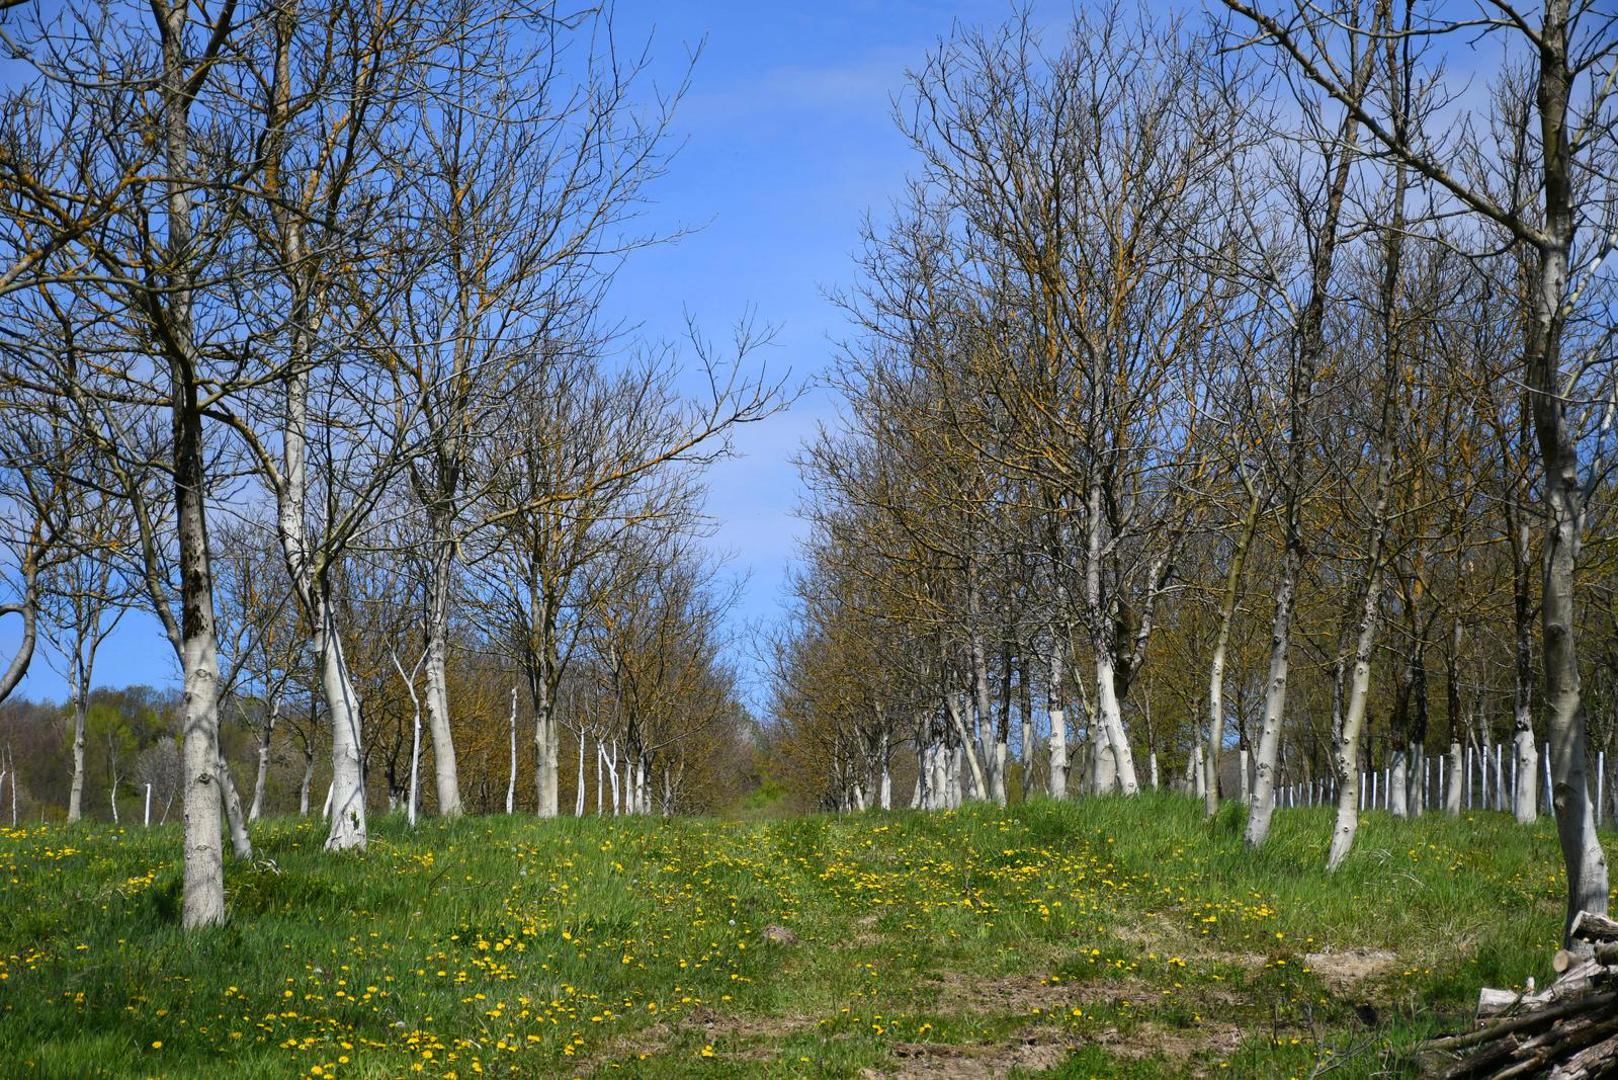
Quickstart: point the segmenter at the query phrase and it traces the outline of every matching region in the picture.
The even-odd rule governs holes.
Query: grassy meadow
[[[1329,810],[1281,811],[1269,846],[1254,857],[1241,850],[1239,807],[1208,823],[1190,799],[1160,795],[932,813],[757,820],[475,818],[408,829],[400,818],[378,819],[366,855],[325,855],[321,823],[280,818],[255,827],[256,862],[228,866],[229,924],[196,937],[179,932],[178,829],[44,825],[0,831],[0,1076],[100,1077],[863,1076],[1363,1076],[1398,1065],[1397,1049],[1434,1029],[1465,1024],[1478,987],[1547,979],[1560,928],[1561,878],[1551,823],[1525,829],[1494,813],[1406,822],[1369,814],[1349,865],[1333,880],[1322,874]]]

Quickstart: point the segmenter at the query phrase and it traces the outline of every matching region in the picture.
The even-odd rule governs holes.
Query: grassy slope
[[[1234,812],[1208,824],[1189,799],[1158,796],[919,815],[802,818],[763,822],[476,819],[407,832],[398,819],[380,822],[365,857],[325,856],[317,824],[281,819],[256,829],[259,865],[229,867],[230,924],[192,939],[178,933],[178,831],[47,826],[0,833],[0,1075],[12,1076],[231,1076],[722,1075],[994,1075],[1055,1067],[1060,1075],[1306,1075],[1322,1059],[1355,1076],[1379,1068],[1378,1051],[1464,1019],[1477,987],[1546,979],[1559,928],[1560,876],[1552,828],[1521,829],[1497,814],[1406,823],[1371,814],[1348,867],[1331,882],[1319,871],[1330,822],[1325,809],[1281,812],[1269,847],[1253,858],[1243,853]],[[769,925],[788,927],[797,941],[766,941]],[[1373,1004],[1370,1025],[1352,1007]]]

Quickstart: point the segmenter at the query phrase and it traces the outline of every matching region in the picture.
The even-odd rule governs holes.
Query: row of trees
[[[1123,9],[1084,11],[1053,40],[1023,15],[992,31],[956,30],[915,71],[897,118],[920,163],[893,218],[868,228],[856,288],[840,297],[856,327],[835,372],[850,418],[804,450],[811,536],[796,591],[801,624],[776,645],[776,717],[799,784],[829,806],[889,805],[900,746],[899,790],[924,807],[1030,791],[1134,793],[1166,768],[1215,807],[1220,791],[1248,798],[1247,844],[1264,844],[1280,788],[1329,781],[1338,805],[1328,864],[1337,867],[1353,842],[1365,769],[1389,770],[1395,813],[1420,812],[1430,746],[1459,778],[1462,748],[1510,740],[1517,760],[1518,817],[1535,816],[1538,745],[1545,742],[1569,883],[1569,913],[1606,910],[1608,877],[1595,831],[1589,740],[1611,747],[1618,691],[1607,490],[1614,409],[1612,283],[1599,267],[1618,236],[1618,24],[1610,12],[1551,0],[1534,16],[1495,2],[1460,22],[1418,0],[1260,6],[1233,0],[1218,26]],[[1463,41],[1498,48],[1501,65],[1485,96],[1444,71]]]
[[[50,15],[10,8],[0,29],[9,53],[30,68],[0,108],[0,440],[23,640],[0,695],[21,679],[40,627],[61,636],[81,744],[95,651],[120,609],[136,601],[156,619],[179,664],[185,926],[208,926],[225,914],[221,811],[244,854],[247,816],[262,805],[277,730],[289,729],[305,755],[300,803],[308,804],[316,740],[327,742],[329,849],[364,847],[369,788],[383,787],[415,813],[418,768],[430,764],[432,805],[447,817],[463,812],[468,752],[459,720],[500,714],[507,807],[513,806],[520,711],[539,813],[558,812],[563,731],[597,748],[632,811],[679,801],[687,747],[740,717],[720,625],[726,600],[690,538],[700,534],[701,467],[728,452],[730,431],[781,407],[780,387],[750,369],[760,336],[746,326],[723,348],[692,331],[682,348],[637,346],[599,314],[616,267],[637,248],[665,239],[639,227],[636,213],[666,165],[669,118],[683,88],[652,85],[646,53],[617,46],[610,11],[471,0],[436,6],[330,0],[160,1],[147,5],[73,3]],[[260,747],[253,799],[244,811],[220,749],[221,714],[248,701]]]

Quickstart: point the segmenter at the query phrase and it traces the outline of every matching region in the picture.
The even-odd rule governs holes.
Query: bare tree
[[[97,652],[128,610],[129,590],[122,578],[112,549],[121,543],[116,532],[121,508],[93,492],[79,494],[64,512],[63,526],[73,536],[72,546],[50,567],[45,584],[45,633],[65,667],[73,725],[72,748],[73,773],[67,815],[69,823],[80,820],[84,785],[86,720]]]
[[[1618,149],[1618,116],[1611,73],[1618,61],[1617,13],[1569,0],[1545,0],[1535,21],[1510,3],[1497,2],[1483,19],[1439,20],[1418,30],[1427,39],[1485,32],[1525,58],[1535,88],[1533,125],[1485,124],[1503,137],[1493,147],[1485,146],[1472,125],[1452,125],[1449,138],[1428,140],[1396,129],[1370,111],[1359,88],[1359,57],[1373,53],[1361,28],[1330,21],[1327,13],[1305,5],[1276,13],[1240,0],[1225,0],[1292,69],[1338,102],[1351,122],[1364,126],[1382,149],[1437,186],[1484,224],[1533,254],[1529,312],[1522,345],[1522,368],[1538,443],[1545,521],[1541,611],[1543,670],[1558,829],[1568,880],[1568,926],[1580,910],[1607,911],[1608,877],[1587,784],[1586,729],[1575,632],[1576,573],[1591,494],[1605,471],[1604,457],[1587,460],[1579,427],[1586,385],[1611,331],[1598,329],[1594,347],[1566,356],[1570,326],[1596,272],[1618,238],[1610,223],[1618,192],[1612,180]]]

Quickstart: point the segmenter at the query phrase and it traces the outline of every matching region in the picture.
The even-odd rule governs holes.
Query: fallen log
[[[1431,1039],[1419,1046],[1416,1057],[1424,1075],[1453,1080],[1503,1080],[1514,1077],[1548,1076],[1566,1080],[1618,1076],[1618,920],[1585,911],[1575,919],[1570,937],[1589,946],[1589,955],[1560,950],[1552,962],[1560,977],[1542,990],[1535,990],[1531,979],[1523,992],[1488,988],[1480,992],[1475,1026],[1471,1031]]]

